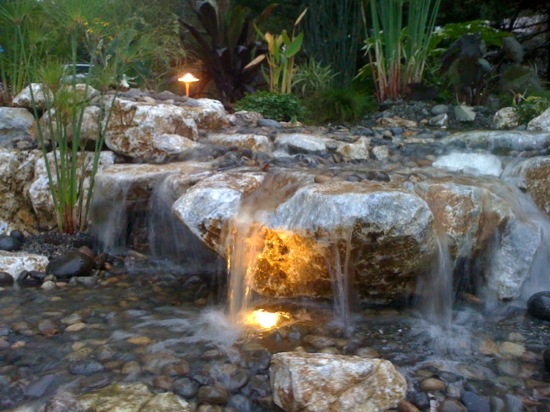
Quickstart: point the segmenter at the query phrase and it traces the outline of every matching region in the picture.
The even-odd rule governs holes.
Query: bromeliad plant
[[[360,75],[372,74],[375,86],[376,98],[378,102],[399,97],[410,83],[421,83],[434,27],[441,0],[370,0],[370,11],[372,27],[367,34],[366,44],[364,48],[369,59],[369,63],[361,69]],[[403,26],[405,4],[408,4],[407,25]]]

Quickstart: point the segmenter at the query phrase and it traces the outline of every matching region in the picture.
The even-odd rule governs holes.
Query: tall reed
[[[380,102],[399,97],[405,89],[408,83],[418,83],[422,81],[429,46],[441,0],[370,0],[370,7],[371,27],[367,31],[365,49],[370,62],[360,70],[360,75],[371,74],[374,80],[376,100]],[[403,25],[405,14],[407,18],[407,26]]]

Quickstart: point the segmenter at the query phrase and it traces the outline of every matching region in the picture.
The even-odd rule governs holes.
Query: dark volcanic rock
[[[4,272],[0,272],[0,286],[10,286],[14,284],[14,278],[8,273]]]
[[[94,259],[78,251],[69,251],[50,261],[46,268],[46,273],[49,275],[54,275],[58,278],[68,278],[76,276],[90,276],[95,264]]]
[[[539,292],[531,296],[528,301],[527,304],[528,313],[532,316],[541,319],[550,321],[550,291],[542,291],[544,292]]]

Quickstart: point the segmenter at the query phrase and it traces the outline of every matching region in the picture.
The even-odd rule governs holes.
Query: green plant
[[[293,119],[299,120],[304,117],[304,109],[299,99],[295,96],[291,94],[282,94],[265,91],[259,91],[252,94],[248,94],[242,99],[236,103],[235,108],[237,110],[255,111],[260,113],[267,118],[280,121],[289,121]]]
[[[298,93],[303,98],[309,97],[332,86],[333,81],[337,75],[330,66],[326,66],[312,58],[310,58],[305,63],[298,65],[295,74],[294,74],[292,87],[294,92]]]
[[[372,95],[359,90],[353,87],[343,89],[339,88],[330,88],[322,90],[305,100],[305,104],[307,111],[307,119],[313,123],[320,124],[330,122],[336,122],[340,123],[353,122],[359,119],[369,112],[377,110],[378,107]]]
[[[263,20],[269,16],[274,6],[269,6],[254,23],[251,18],[249,9],[233,3],[229,0],[220,0],[214,5],[206,1],[198,3],[198,7],[195,11],[200,28],[182,19],[178,20],[183,28],[188,30],[196,41],[196,51],[204,66],[206,77],[202,82],[206,83],[213,81],[219,93],[220,100],[227,105],[243,97],[246,92],[253,92],[260,67],[259,63],[251,63],[256,56],[264,52],[261,43],[255,41],[253,25],[259,26]],[[185,30],[182,33],[182,40],[186,41]]]
[[[408,83],[421,83],[435,21],[441,0],[370,0],[371,21],[372,25],[364,47],[370,62],[360,70],[360,76],[373,75],[374,81],[376,98],[378,102],[397,98],[405,89]],[[407,25],[403,27],[404,6],[407,2],[409,6]]]
[[[4,0],[0,5],[0,43],[3,51],[0,55],[0,81],[3,85],[2,96],[7,101],[22,90],[29,82],[28,74],[25,69],[32,60],[43,53],[43,41],[41,37],[44,29],[43,22],[37,19],[42,7],[40,3],[33,0]]]
[[[307,7],[294,22],[293,29],[290,37],[285,29],[278,36],[267,32],[263,34],[257,29],[259,35],[266,41],[268,48],[268,53],[260,55],[253,62],[258,63],[267,58],[269,70],[267,76],[264,71],[264,76],[268,82],[269,86],[271,92],[279,92],[285,94],[291,93],[292,82],[295,68],[294,61],[295,56],[301,49],[305,33],[301,32],[297,35],[295,31],[307,12]]]
[[[337,87],[342,88],[350,87],[357,72],[357,64],[359,48],[363,38],[363,30],[361,8],[362,0],[318,0],[309,2],[309,9],[304,21],[304,29],[307,35],[304,41],[304,48],[309,56],[319,62],[326,67],[330,66],[337,76],[332,79],[332,84]]]
[[[541,114],[550,107],[550,98],[545,96],[533,96],[525,97],[520,95],[517,99],[514,99],[515,105],[515,109],[519,116],[519,124],[525,124]]]

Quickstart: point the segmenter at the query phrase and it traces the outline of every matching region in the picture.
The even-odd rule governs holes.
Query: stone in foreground
[[[144,384],[138,383],[136,384],[113,384],[98,391],[83,395],[78,399],[77,406],[82,410],[100,412],[143,412],[147,411],[164,412],[190,412],[191,408],[185,400],[172,393],[165,393],[157,394],[151,393]]]
[[[395,407],[406,395],[407,387],[405,379],[395,368],[391,362],[379,359],[366,359],[354,356],[289,352],[275,354],[272,358],[270,370],[270,376],[274,402],[285,411],[316,411],[339,412],[344,411],[371,412],[384,410]]]

